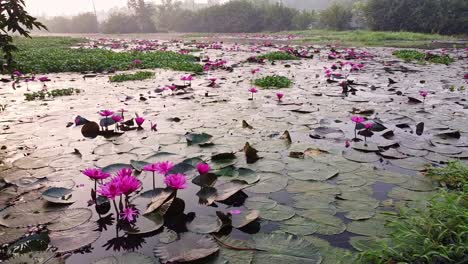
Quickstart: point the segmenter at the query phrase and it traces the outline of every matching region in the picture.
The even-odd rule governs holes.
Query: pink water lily
[[[358,116],[354,116],[350,119],[357,124],[359,124],[365,122],[365,118],[363,117]]]
[[[351,141],[347,140],[345,142],[345,147],[348,148],[351,146],[350,142]]]
[[[111,176],[109,175],[111,174],[103,172],[101,169],[95,168],[88,168],[84,170],[83,169],[82,173],[92,179],[97,180],[101,180],[106,179]]]
[[[242,213],[242,211],[237,209],[232,209],[234,210],[230,210],[229,213],[232,215],[238,215]]]
[[[124,221],[125,219],[126,221],[131,223],[131,222],[135,221],[139,214],[138,210],[133,207],[126,207],[120,215]]]
[[[198,172],[202,175],[207,174],[211,169],[212,168],[208,165],[210,164],[203,163],[199,163],[198,165],[197,163],[197,168]]]
[[[277,93],[276,94],[278,101],[281,101],[284,96],[284,93],[279,92]]]
[[[428,92],[426,91],[421,91],[419,92],[420,96],[423,96],[421,97],[426,98],[428,96]]]
[[[109,110],[103,110],[99,112],[100,115],[104,117],[108,117],[113,115],[114,113],[113,111]]]
[[[45,76],[44,76],[40,77],[38,80],[41,82],[47,82],[51,80],[47,77]]]
[[[167,175],[173,168],[175,166],[174,163],[173,163],[169,161],[165,161],[163,162],[159,162],[157,163],[158,169],[156,171],[162,175]]]
[[[123,194],[119,187],[119,185],[116,181],[112,181],[100,186],[100,189],[98,191],[99,194],[108,198],[109,199],[113,200],[118,196],[122,195]]]
[[[116,175],[117,177],[121,177],[132,176],[132,174],[133,172],[131,168],[125,167],[123,168],[118,171],[117,171]]]
[[[142,63],[142,61],[138,59],[136,59],[132,62],[136,65],[141,65]]]
[[[251,100],[255,99],[254,98],[254,94],[258,92],[258,89],[254,87],[253,87],[248,90],[251,94],[252,98],[251,96]]]
[[[259,72],[260,72],[260,69],[258,68],[254,69],[252,69],[251,72],[252,75],[254,75]]]
[[[365,128],[369,130],[373,128],[374,124],[375,123],[369,122],[371,123],[366,123],[365,126]]]
[[[136,124],[140,127],[141,127],[145,120],[143,117],[136,117],[135,120]]]
[[[117,177],[113,179],[115,179],[116,183],[119,187],[120,191],[125,195],[128,196],[134,192],[141,188],[141,182],[135,177],[131,175],[129,176]]]
[[[18,77],[22,76],[23,74],[19,71],[17,70],[13,72],[13,76],[14,75]]]
[[[178,190],[179,189],[184,189],[187,187],[186,182],[186,176],[183,174],[171,174],[167,176],[164,181],[168,187]]]
[[[117,123],[123,120],[122,116],[120,115],[114,115],[111,117],[113,121]]]

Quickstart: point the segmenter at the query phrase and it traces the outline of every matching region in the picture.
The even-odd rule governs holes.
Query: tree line
[[[447,34],[462,34],[468,32],[468,1],[464,0],[339,0],[334,2],[325,9],[320,11],[312,10],[299,10],[277,2],[266,0],[234,0],[221,5],[217,5],[195,10],[187,9],[179,1],[171,0],[163,0],[161,4],[157,5],[140,0],[129,0],[127,9],[112,11],[104,21],[100,22],[93,13],[85,13],[70,17],[55,17],[41,20],[48,28],[50,32],[59,33],[149,33],[174,31],[179,32],[252,32],[315,29],[322,28],[338,30],[357,29],[367,29],[389,31],[406,31]]]

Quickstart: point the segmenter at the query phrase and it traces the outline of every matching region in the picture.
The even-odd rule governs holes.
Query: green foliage
[[[443,186],[451,190],[468,191],[468,167],[462,163],[458,161],[454,162],[450,162],[446,167],[439,168],[437,167],[433,167],[428,170],[427,175],[433,179],[438,181]]]
[[[457,38],[435,34],[430,34],[406,32],[380,32],[364,30],[341,31],[327,30],[310,30],[286,32],[280,32],[277,34],[289,34],[298,35],[302,37],[301,39],[295,40],[296,43],[337,44],[351,46],[376,46],[399,47],[432,47],[435,42],[453,41]]]
[[[154,72],[145,71],[141,71],[133,74],[120,74],[109,77],[110,82],[116,82],[135,81],[149,79],[153,78],[155,74]]]
[[[258,56],[258,58],[263,59],[267,59],[271,61],[280,60],[295,60],[299,59],[295,56],[291,54],[286,52],[282,52],[276,51],[277,52],[273,52]]]
[[[268,76],[258,79],[255,80],[254,83],[257,86],[265,88],[274,88],[272,87],[279,88],[287,88],[291,86],[292,85],[292,81],[286,77],[282,76],[274,75],[270,76]]]
[[[39,99],[39,100],[43,100],[47,98],[52,98],[64,96],[70,96],[74,94],[78,94],[82,91],[81,90],[73,88],[69,88],[65,89],[56,89],[48,91],[42,91],[30,93],[25,93],[25,100],[28,101],[33,101]]]
[[[126,13],[120,12],[114,12],[109,15],[106,21],[101,24],[101,29],[103,33],[110,33],[125,34],[137,32],[139,31],[139,27],[134,17]]]
[[[393,55],[399,58],[409,62],[410,61],[417,61],[422,63],[422,62],[426,61],[434,63],[442,64],[446,64],[447,65],[455,61],[454,60],[454,59],[447,55],[442,55],[444,56],[428,53],[424,53],[414,50],[401,50],[393,52]]]
[[[468,253],[468,207],[468,194],[465,192],[455,192],[441,191],[431,199],[427,208],[422,210],[414,209],[407,211],[403,211],[399,219],[389,224],[395,230],[391,233],[389,241],[376,244],[375,248],[359,253],[357,257],[357,263],[373,264],[406,263],[431,264],[436,263],[462,263],[465,259]]]
[[[0,35],[0,47],[3,53],[3,57],[5,61],[0,61],[2,66],[5,62],[9,67],[13,60],[13,52],[17,50],[17,47],[12,43],[13,39],[10,34],[13,33],[17,33],[22,36],[29,37],[30,31],[35,28],[40,29],[46,29],[46,27],[35,18],[29,15],[29,14],[25,9],[25,4],[24,0],[2,0],[0,3],[0,28],[2,32]]]
[[[320,13],[320,23],[326,28],[338,30],[343,30],[351,28],[351,23],[353,16],[353,14],[350,7],[342,4],[335,3]]]
[[[31,40],[22,39],[18,44],[21,49],[15,53],[16,59],[13,69],[26,73],[33,72],[39,73],[62,72],[104,71],[109,69],[122,70],[128,70],[133,68],[133,61],[137,59],[143,61],[139,68],[143,69],[160,68],[164,68],[182,71],[199,72],[203,72],[203,66],[197,63],[195,57],[167,51],[158,51],[145,53],[141,52],[114,52],[109,50],[97,49],[71,49],[69,44],[76,43],[84,40],[78,39],[49,37],[45,38],[35,38]]]
[[[468,30],[468,1],[464,0],[446,0],[442,1],[438,0],[370,0],[365,8],[367,21],[371,28],[375,30],[394,31],[398,31],[402,30],[407,31],[449,34],[465,34]]]

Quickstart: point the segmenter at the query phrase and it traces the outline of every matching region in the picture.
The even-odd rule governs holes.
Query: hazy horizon
[[[48,16],[71,15],[75,15],[79,13],[88,12],[94,12],[92,0],[64,1],[66,0],[25,0],[26,6],[28,11],[32,14],[38,16]],[[127,0],[94,0],[97,12],[107,11],[115,7],[123,7],[127,5]],[[153,2],[157,3],[159,0],[147,0],[148,3]],[[205,0],[196,0],[196,2],[202,3],[207,1]]]

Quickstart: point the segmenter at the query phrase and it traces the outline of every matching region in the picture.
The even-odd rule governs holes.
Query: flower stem
[[[152,174],[153,173],[152,177],[153,175],[153,189],[155,189],[155,172],[153,170]]]
[[[117,205],[115,201],[115,199],[113,199],[113,202],[117,217],[116,215],[117,220],[118,219],[120,219],[119,211]]]

